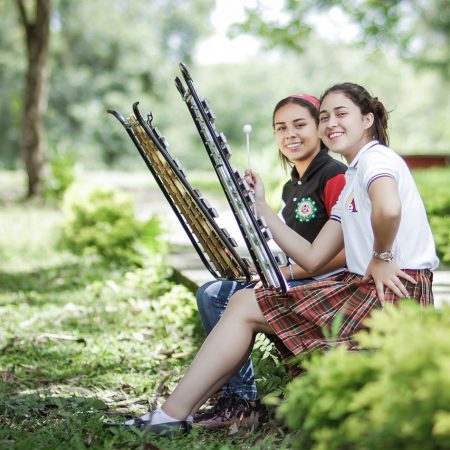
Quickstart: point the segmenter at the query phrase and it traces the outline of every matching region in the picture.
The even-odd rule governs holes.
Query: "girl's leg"
[[[196,403],[192,409],[190,413],[190,415],[195,416],[195,415],[200,407],[213,395],[219,391],[229,379],[229,375],[225,375],[210,389],[208,391],[201,399],[201,400]],[[250,349],[250,352],[253,347],[253,342]],[[248,356],[245,357],[248,358]],[[253,341],[254,343],[254,338]]]
[[[235,292],[242,289],[254,287],[255,282],[224,280],[218,281],[216,280],[205,284],[197,290],[196,298],[198,307],[206,334],[210,333],[213,327],[217,324],[225,310],[229,300]],[[258,395],[251,358],[249,357],[239,371],[232,375],[230,379],[225,381],[219,388],[224,394],[228,398],[234,395],[247,400],[256,400]]]
[[[188,371],[161,408],[169,415],[183,421],[194,409],[199,407],[206,399],[238,369],[248,357],[251,351],[256,333],[261,332],[270,334],[274,332],[266,321],[258,306],[253,290],[245,289],[233,295],[225,312],[218,324],[207,337],[193,361]]]

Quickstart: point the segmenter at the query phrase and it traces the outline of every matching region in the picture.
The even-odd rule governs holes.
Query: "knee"
[[[204,286],[202,292],[197,292],[197,305],[200,312],[211,324],[215,325],[225,311],[228,301],[228,286],[226,281],[213,281]]]
[[[223,311],[226,307],[228,303],[231,293],[233,290],[235,283],[234,281],[230,281],[217,281],[212,283],[205,289],[203,298],[204,298],[205,307],[211,308],[211,309]]]
[[[249,290],[244,289],[234,293],[230,298],[228,304],[228,309],[235,309],[242,308],[243,304],[249,296],[250,292],[254,292]]]
[[[209,299],[209,295],[207,294],[208,288],[210,288],[214,283],[218,282],[214,280],[210,282],[208,282],[198,288],[196,292],[196,300],[199,311],[204,311],[205,307],[208,303]]]
[[[232,316],[233,320],[239,320],[244,322],[248,325],[250,325],[255,332],[259,332],[261,324],[265,322],[256,300],[254,290],[250,289],[245,289],[235,293],[230,299],[226,310],[228,315]]]

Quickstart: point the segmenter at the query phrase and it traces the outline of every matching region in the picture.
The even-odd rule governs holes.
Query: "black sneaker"
[[[163,436],[168,437],[172,437],[184,435],[188,434],[191,430],[192,426],[190,422],[184,420],[182,421],[170,422],[158,424],[145,424],[142,429],[143,431],[148,432],[154,433]]]
[[[216,429],[228,427],[234,424],[242,425],[245,424],[256,425],[260,422],[262,417],[265,413],[265,408],[261,405],[259,400],[251,401],[234,396],[228,399],[228,404],[221,403],[222,409],[214,408],[216,411],[210,413],[208,417],[202,417],[202,419],[195,422],[195,426],[207,429]]]
[[[188,434],[192,427],[190,422],[183,420],[155,424],[151,424],[151,413],[143,416],[144,417],[149,416],[148,420],[140,418],[131,419],[125,422],[119,423],[109,422],[105,422],[104,426],[109,428],[118,427],[131,430],[133,429],[141,431],[149,432],[168,437],[173,437]]]
[[[194,419],[194,423],[198,423],[209,419],[221,413],[221,412],[230,408],[234,401],[234,397],[228,397],[221,395],[213,406],[205,410],[199,412],[195,415]]]

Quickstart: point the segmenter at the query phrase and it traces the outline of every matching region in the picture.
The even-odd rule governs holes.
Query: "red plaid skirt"
[[[259,289],[255,291],[258,304],[264,316],[274,331],[271,337],[289,368],[294,375],[299,374],[299,368],[289,363],[292,358],[313,349],[328,349],[340,344],[346,344],[350,350],[356,349],[356,343],[351,339],[355,333],[365,328],[363,322],[374,308],[381,309],[381,304],[377,296],[374,282],[362,280],[363,276],[345,272],[332,277],[292,288],[285,294],[273,290]],[[423,306],[433,306],[434,302],[432,291],[432,272],[428,270],[403,270],[417,281],[415,285],[403,279],[402,280],[410,296]],[[385,294],[385,302],[398,303],[399,299],[388,289]],[[339,326],[334,325],[333,336],[329,337],[335,320]]]

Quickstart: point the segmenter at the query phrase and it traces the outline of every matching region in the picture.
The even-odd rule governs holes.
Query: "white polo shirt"
[[[402,206],[400,226],[392,250],[395,256],[395,260],[400,269],[435,269],[438,265],[439,261],[436,255],[434,240],[427,218],[424,206],[410,171],[403,159],[391,149],[378,143],[378,141],[372,141],[365,145],[358,153],[350,165],[345,175],[346,179],[346,184],[336,204],[332,210],[330,218],[341,222],[344,237],[347,265],[349,271],[361,275],[365,274],[372,255],[374,240],[371,224],[371,204],[368,192],[369,185],[378,178],[387,176],[396,180]]]

